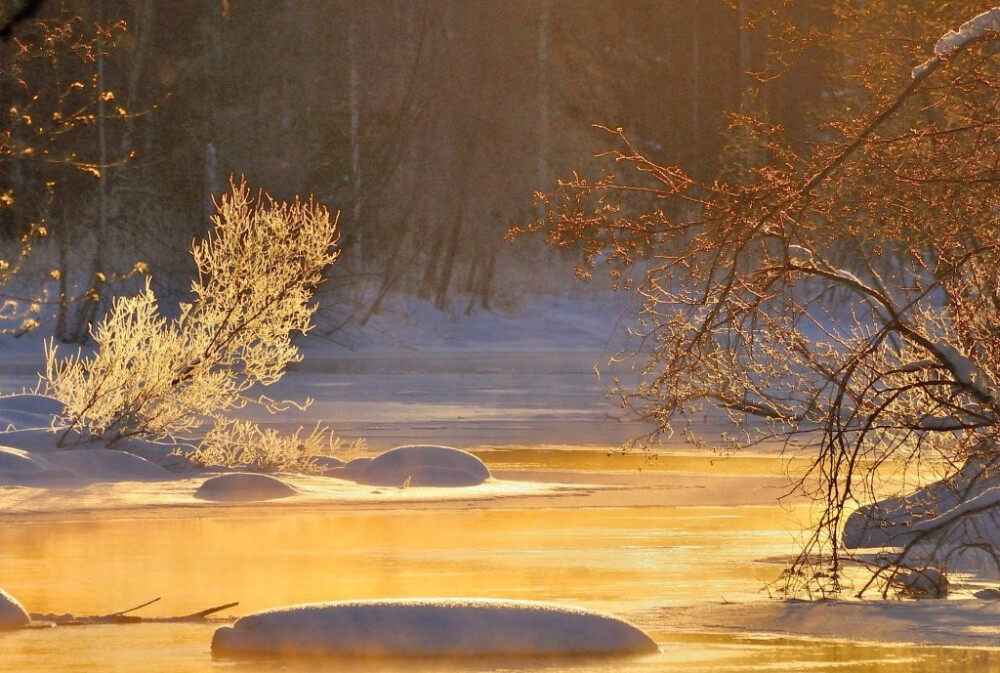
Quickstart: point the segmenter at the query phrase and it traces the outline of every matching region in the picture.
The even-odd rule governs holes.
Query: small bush
[[[243,181],[218,203],[212,233],[191,247],[198,274],[191,287],[194,302],[181,304],[179,318],[170,321],[161,315],[149,283],[139,295],[115,300],[108,314],[91,332],[97,348],[92,356],[76,355],[60,360],[57,347],[50,341],[46,353],[46,368],[42,382],[45,392],[65,403],[68,426],[64,439],[73,429],[85,437],[111,443],[128,436],[169,437],[197,429],[208,419],[220,420],[221,414],[251,402],[245,393],[256,384],[268,385],[280,379],[288,364],[301,359],[291,337],[309,331],[314,307],[309,302],[326,269],[336,258],[336,220],[331,220],[327,209],[313,202],[278,203],[263,193],[254,199]]]
[[[282,435],[272,428],[260,428],[257,424],[247,421],[228,420],[218,422],[208,433],[196,449],[186,455],[191,462],[202,467],[223,466],[267,470],[306,472],[322,472],[326,467],[317,464],[315,457],[356,450],[362,445],[361,440],[347,445],[327,428],[316,426],[307,436],[301,427],[290,435]]]

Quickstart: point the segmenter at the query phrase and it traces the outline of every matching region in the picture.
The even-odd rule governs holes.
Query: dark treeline
[[[567,0],[508,0],[488,3],[459,0],[316,1],[94,0],[87,2],[46,1],[35,17],[16,26],[3,45],[3,109],[9,112],[0,160],[0,227],[9,240],[41,227],[49,232],[63,290],[90,287],[89,299],[62,310],[61,337],[76,338],[113,290],[104,285],[142,261],[148,264],[161,291],[184,292],[190,272],[186,252],[190,239],[206,230],[214,196],[226,190],[233,174],[279,198],[310,194],[340,214],[344,255],[324,292],[362,322],[394,291],[413,292],[443,307],[489,308],[510,282],[548,259],[533,241],[510,247],[502,239],[507,228],[532,217],[533,194],[587,163],[611,141],[591,124],[621,126],[641,149],[662,163],[681,163],[703,178],[719,173],[728,141],[726,112],[751,102],[794,133],[811,103],[826,94],[822,55],[800,50],[779,75],[766,81],[746,75],[768,64],[775,22],[746,0],[634,0],[618,2]],[[834,10],[818,1],[781,4],[778,18],[803,35],[830,27]],[[21,2],[0,0],[4,20],[15,14]]]

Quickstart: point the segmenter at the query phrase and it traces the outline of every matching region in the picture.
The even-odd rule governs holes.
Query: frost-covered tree
[[[735,448],[776,441],[807,458],[809,467],[796,486],[821,505],[801,551],[786,573],[790,588],[841,589],[848,551],[842,533],[847,516],[858,506],[886,495],[884,476],[910,490],[936,476],[945,478],[929,490],[966,491],[948,499],[900,498],[890,503],[915,521],[939,521],[920,542],[940,543],[946,506],[953,510],[952,522],[996,510],[1000,492],[994,473],[1000,454],[1000,122],[996,109],[1000,86],[995,40],[1000,34],[1000,7],[972,18],[940,39],[937,31],[921,59],[886,73],[879,79],[846,76],[861,87],[866,112],[841,111],[820,123],[807,142],[786,139],[780,127],[747,117],[737,120],[760,149],[761,164],[742,168],[739,181],[700,181],[681,168],[661,165],[642,154],[620,130],[615,131],[614,172],[592,181],[577,175],[543,198],[545,219],[534,224],[554,246],[583,245],[583,276],[602,264],[641,296],[636,385],[617,387],[624,407],[652,423],[653,430],[641,445],[647,447],[709,404],[727,411],[738,430],[730,439]],[[951,550],[925,556],[892,554],[864,559],[880,587],[903,584],[901,567],[947,563]],[[966,527],[950,548],[994,549],[1000,527]],[[885,58],[892,58],[894,44],[882,43]],[[919,541],[907,538],[908,551]]]
[[[327,267],[336,260],[336,221],[323,206],[310,202],[277,203],[263,193],[255,199],[242,181],[218,202],[213,231],[191,248],[198,275],[191,285],[193,301],[181,304],[178,318],[169,320],[161,314],[149,283],[139,295],[116,299],[108,315],[93,329],[94,354],[60,359],[57,346],[49,344],[43,382],[45,391],[66,404],[67,427],[63,438],[81,436],[110,443],[131,436],[159,438],[192,431],[205,422],[251,401],[247,394],[254,385],[277,382],[288,364],[300,359],[293,335],[308,332],[315,307],[309,302]]]

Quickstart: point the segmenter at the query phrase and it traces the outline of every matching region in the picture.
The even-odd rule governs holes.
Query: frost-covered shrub
[[[91,331],[96,347],[92,356],[75,355],[61,360],[56,345],[48,344],[43,390],[65,404],[69,429],[108,442],[131,436],[165,437],[194,430],[213,417],[252,401],[245,395],[254,384],[270,384],[281,378],[287,365],[300,359],[292,334],[308,332],[315,307],[309,303],[326,267],[335,261],[336,224],[325,207],[312,202],[279,203],[262,193],[255,199],[243,181],[219,200],[211,234],[191,247],[198,274],[191,287],[193,302],[181,304],[179,317],[170,321],[160,313],[149,283],[138,296],[116,299],[106,317]]]
[[[316,464],[315,457],[358,448],[359,442],[347,446],[326,427],[317,426],[306,435],[301,428],[289,435],[284,435],[271,428],[262,428],[253,422],[233,420],[218,422],[208,433],[196,449],[186,455],[192,463],[205,467],[217,466],[272,470],[306,472],[324,472],[325,466]]]

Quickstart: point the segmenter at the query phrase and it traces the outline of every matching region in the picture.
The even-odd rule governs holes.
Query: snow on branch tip
[[[951,30],[941,37],[935,45],[933,57],[913,68],[910,75],[914,80],[927,75],[944,61],[973,42],[982,39],[986,34],[1000,32],[1000,7],[995,7],[976,16],[962,24],[957,30]]]

